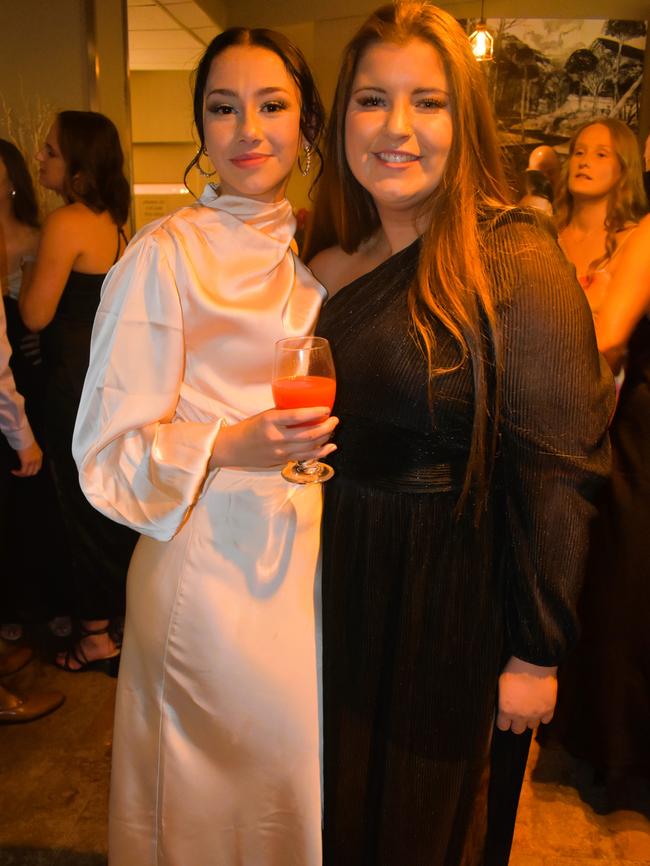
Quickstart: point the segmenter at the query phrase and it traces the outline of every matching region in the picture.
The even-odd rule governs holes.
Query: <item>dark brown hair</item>
[[[634,134],[624,122],[614,118],[600,117],[582,125],[574,134],[569,143],[569,155],[563,166],[555,206],[557,227],[560,232],[570,223],[573,215],[573,198],[568,187],[571,158],[574,154],[577,142],[582,132],[591,126],[600,125],[608,129],[612,140],[613,148],[621,170],[620,177],[609,193],[605,223],[606,235],[606,246],[604,255],[590,264],[588,270],[592,271],[603,265],[613,254],[617,245],[616,234],[632,222],[637,223],[648,210],[646,195],[644,189],[639,144]]]
[[[58,143],[65,166],[65,172],[63,192],[68,201],[78,200],[97,213],[108,211],[116,224],[121,227],[127,221],[130,202],[130,186],[123,172],[124,159],[118,132],[112,121],[104,115],[96,112],[66,110],[56,116]]]
[[[435,376],[451,371],[434,365],[435,334],[431,320],[438,319],[454,338],[461,350],[461,363],[471,362],[475,396],[474,421],[469,459],[460,506],[473,494],[476,518],[485,502],[495,440],[498,409],[498,345],[491,289],[486,273],[480,221],[488,215],[494,216],[507,207],[508,191],[483,70],[473,55],[466,35],[451,14],[424,2],[397,2],[379,9],[365,22],[344,51],[325,148],[325,168],[318,192],[313,226],[305,254],[306,258],[335,243],[350,254],[380,229],[380,219],[371,196],[352,175],[345,153],[345,119],[357,67],[366,50],[381,42],[404,44],[415,38],[430,44],[441,58],[447,78],[454,135],[442,179],[424,207],[429,223],[424,232],[417,279],[409,289],[409,307],[414,333],[428,360],[430,390]]]
[[[15,193],[11,200],[14,217],[21,223],[34,227],[39,227],[38,206],[31,177],[23,156],[16,146],[11,142],[0,138],[0,158],[4,164]]]
[[[193,115],[200,142],[199,149],[185,170],[184,179],[186,184],[189,172],[198,162],[205,146],[203,115],[205,89],[213,60],[229,47],[236,46],[248,46],[264,48],[276,54],[282,61],[288,73],[296,84],[301,99],[300,130],[304,139],[311,145],[318,164],[314,182],[319,179],[322,168],[322,159],[319,143],[324,128],[325,116],[324,109],[310,69],[300,50],[286,37],[278,32],[262,28],[233,27],[216,36],[208,46],[199,63],[195,73],[193,92]]]

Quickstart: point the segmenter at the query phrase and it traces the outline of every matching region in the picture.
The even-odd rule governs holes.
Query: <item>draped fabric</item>
[[[107,277],[94,328],[90,369],[85,385],[76,426],[74,449],[86,495],[97,508],[111,517],[161,541],[172,538],[208,480],[207,464],[222,419],[233,422],[272,406],[271,377],[275,338],[302,335],[311,325],[324,291],[290,250],[295,223],[288,200],[269,205],[233,196],[220,196],[208,185],[199,206],[186,209],[142,231]]]
[[[512,655],[539,665],[555,665],[575,636],[574,603],[581,579],[594,491],[608,470],[606,428],[613,401],[611,378],[598,356],[589,308],[552,235],[525,212],[514,211],[485,226],[486,262],[493,283],[503,354],[501,415],[498,423],[499,447],[485,513],[477,528],[470,514],[454,516],[470,445],[474,398],[471,370],[467,361],[435,379],[431,406],[428,401],[426,362],[412,335],[406,296],[418,266],[418,241],[337,293],[323,310],[317,332],[331,340],[337,373],[338,452],[330,458],[338,474],[326,485],[323,538],[324,752],[325,806],[324,858],[327,866],[478,866],[483,863],[487,812],[487,779],[498,675],[504,659]],[[434,367],[453,367],[463,361],[450,335],[435,322]],[[501,796],[516,809],[518,775],[506,773]],[[499,809],[505,828],[492,828],[490,838],[503,838],[515,819]]]
[[[265,204],[216,193],[209,187],[199,203],[143,229],[108,276],[95,326],[90,364],[74,438],[84,491],[99,510],[142,533],[128,576],[127,616],[118,689],[111,794],[109,853],[111,866],[249,866],[320,866],[321,822],[315,595],[319,546],[321,489],[287,484],[278,470],[208,470],[209,457],[223,420],[232,423],[273,406],[271,386],[274,341],[311,332],[325,292],[293,254],[290,245],[295,225],[289,203]]]

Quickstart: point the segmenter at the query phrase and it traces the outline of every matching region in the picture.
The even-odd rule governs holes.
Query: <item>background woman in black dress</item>
[[[49,619],[53,631],[61,626],[55,615],[69,611],[69,601],[65,595],[62,577],[67,572],[60,511],[48,467],[26,481],[7,476],[5,512],[0,522],[0,532],[4,537],[4,553],[2,559],[3,586],[1,592],[0,635],[14,641],[22,636],[22,623]],[[18,298],[32,271],[39,239],[39,213],[31,176],[22,154],[12,142],[0,138],[0,277],[11,355],[10,366],[19,393],[24,396],[26,413],[37,440],[44,448],[44,374],[39,335],[30,333],[21,320],[18,308]],[[0,439],[0,461],[9,461],[13,466],[11,449]],[[34,544],[34,525],[39,527],[39,544]]]
[[[119,638],[109,626],[124,614],[126,572],[137,534],[97,513],[81,492],[71,449],[73,429],[88,363],[92,327],[106,271],[119,259],[126,242],[122,228],[128,216],[130,190],[123,172],[123,156],[116,127],[108,118],[95,112],[65,111],[58,114],[37,157],[40,163],[39,180],[43,186],[60,194],[66,204],[51,213],[44,222],[34,272],[19,298],[20,313],[28,329],[42,332],[42,346],[47,369],[46,406],[47,452],[68,533],[76,611],[81,627],[69,650],[59,655],[56,663],[72,673],[93,667],[116,675],[119,658]]]
[[[594,313],[597,343],[615,375],[625,374],[611,428],[613,472],[598,498],[599,514],[593,525],[585,582],[578,606],[581,633],[579,643],[560,670],[558,711],[549,732],[575,756],[588,761],[606,787],[608,809],[639,808],[649,794],[650,768],[650,522],[650,216],[636,224],[641,206],[641,175],[637,143],[628,129],[626,150],[614,139],[606,153],[584,153],[582,165],[573,157],[563,182],[563,195],[575,212],[577,199],[582,212],[599,206],[599,197],[588,188],[595,185],[606,157],[613,166],[609,188],[600,197],[602,229],[595,239],[593,230],[586,235],[587,253],[582,252],[579,234],[565,250],[580,272],[580,263],[595,259],[584,285]],[[580,172],[583,176],[578,187],[574,176]],[[604,246],[611,233],[613,237],[609,250]],[[626,226],[614,235],[617,222]]]
[[[483,75],[458,24],[446,13],[422,2],[383,7],[365,23],[344,54],[329,133],[327,158],[310,249],[316,274],[334,295],[323,310],[318,331],[332,342],[338,376],[336,478],[326,485],[323,546],[325,863],[340,866],[446,866],[506,862],[522,766],[509,779],[507,762],[521,741],[511,733],[493,761],[492,805],[501,803],[502,815],[493,814],[486,846],[489,756],[494,720],[500,730],[523,733],[553,716],[556,664],[574,635],[574,603],[582,570],[593,490],[607,470],[606,424],[612,405],[611,379],[598,357],[588,306],[554,238],[533,213],[508,208],[498,146]]]

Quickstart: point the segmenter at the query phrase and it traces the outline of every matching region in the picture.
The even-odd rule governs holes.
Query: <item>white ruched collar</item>
[[[223,211],[280,242],[289,244],[295,233],[296,225],[291,206],[288,200],[284,198],[278,202],[266,203],[245,197],[226,194],[220,194],[218,186],[207,184],[199,200],[202,205],[217,210]]]

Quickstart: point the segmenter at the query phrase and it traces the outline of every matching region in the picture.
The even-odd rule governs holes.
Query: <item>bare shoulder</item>
[[[70,205],[64,205],[48,214],[43,222],[39,245],[39,252],[47,250],[52,254],[69,250],[77,246],[76,242],[79,232],[79,224],[74,214],[70,213]]]
[[[70,221],[70,205],[63,205],[51,211],[45,218],[43,222],[43,230],[47,232],[62,226],[68,225]]]
[[[88,222],[88,215],[92,214],[85,206],[74,203],[61,206],[48,214],[43,223],[43,230],[44,234],[52,234],[63,235],[70,230],[77,230]]]
[[[316,277],[326,288],[330,297],[337,293],[340,289],[372,270],[379,262],[375,260],[374,250],[370,252],[367,244],[362,244],[358,250],[350,254],[345,252],[338,246],[329,248],[320,252],[309,261],[308,265]]]
[[[330,297],[346,284],[345,276],[350,256],[339,247],[335,246],[321,251],[309,261],[308,265],[310,269],[327,290]]]
[[[650,214],[646,214],[639,222],[635,228],[635,234],[639,239],[643,238],[646,242],[650,237]]]
[[[624,261],[639,257],[643,258],[644,262],[648,260],[647,252],[650,241],[650,215],[647,215],[641,219],[639,223],[626,227],[619,233],[618,246],[617,253],[620,248],[620,259]]]
[[[630,228],[619,243],[615,254],[612,258],[612,266],[609,270],[611,281],[609,294],[624,297],[639,296],[643,295],[646,299],[650,299],[650,259],[648,255],[648,249],[650,245],[650,215],[643,218],[637,225]]]

